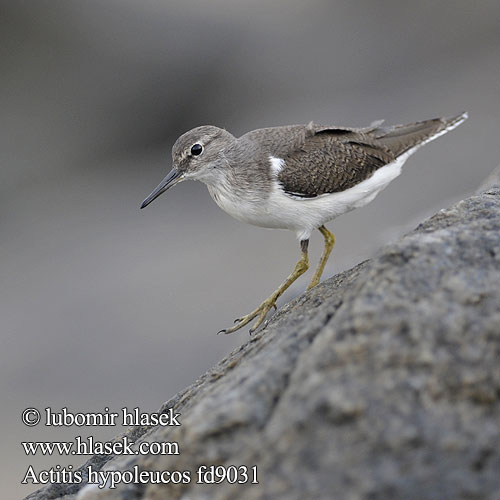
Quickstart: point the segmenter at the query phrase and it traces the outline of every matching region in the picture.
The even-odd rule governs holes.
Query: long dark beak
[[[163,193],[176,184],[182,180],[180,170],[173,168],[168,174],[161,182],[153,191],[143,202],[140,208],[143,209]]]

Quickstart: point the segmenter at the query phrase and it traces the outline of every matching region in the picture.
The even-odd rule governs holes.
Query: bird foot
[[[302,254],[301,258],[297,263],[293,271],[274,293],[253,311],[247,315],[237,319],[233,327],[219,331],[218,333],[230,334],[241,328],[257,317],[257,321],[250,330],[250,335],[262,324],[265,319],[267,314],[272,307],[277,308],[276,301],[292,283],[308,269],[309,265],[307,253],[307,246],[308,240],[301,241]]]
[[[218,334],[229,334],[234,332],[241,328],[250,322],[255,318],[258,317],[257,321],[255,323],[249,331],[251,335],[262,323],[265,319],[267,314],[273,307],[277,310],[276,301],[276,294],[274,294],[267,299],[252,312],[240,318],[238,318],[234,321],[235,325],[232,327],[225,329],[219,331]]]

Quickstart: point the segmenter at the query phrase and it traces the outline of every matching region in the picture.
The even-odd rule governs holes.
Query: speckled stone
[[[372,499],[500,499],[500,172],[499,168],[478,193],[431,217],[399,241],[385,247],[372,259],[330,279],[281,308],[262,331],[163,406],[182,413],[182,427],[132,428],[133,439],[179,442],[181,455],[113,457],[106,463],[97,457],[91,459],[97,468],[124,470],[139,464],[141,470],[191,470],[193,479],[189,485],[121,485],[114,489],[48,487],[27,497],[32,500],[167,499],[199,500],[204,499]],[[202,464],[257,465],[259,485],[196,485],[195,469]]]

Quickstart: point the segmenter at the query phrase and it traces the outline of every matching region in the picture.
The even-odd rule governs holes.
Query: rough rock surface
[[[162,410],[172,408],[181,414],[182,427],[131,428],[131,439],[179,442],[181,455],[91,458],[94,469],[123,470],[192,470],[191,484],[126,485],[100,490],[94,486],[51,486],[29,495],[29,499],[93,500],[98,499],[288,499],[500,499],[500,173],[498,169],[478,193],[434,215],[401,240],[382,249],[376,257],[330,279],[281,308],[267,326],[193,384],[163,405]],[[257,465],[259,484],[198,485],[195,472],[199,465]]]

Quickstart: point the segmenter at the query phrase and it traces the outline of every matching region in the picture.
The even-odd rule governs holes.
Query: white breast
[[[343,214],[365,205],[374,199],[379,192],[401,173],[401,168],[408,157],[413,151],[403,154],[393,162],[378,169],[372,176],[353,187],[341,192],[326,194],[313,198],[303,198],[291,196],[285,193],[282,187],[276,179],[278,171],[284,166],[284,159],[270,157],[272,169],[274,174],[270,193],[266,197],[265,193],[255,193],[247,192],[236,195],[234,190],[225,182],[207,186],[212,197],[219,207],[236,219],[258,226],[270,228],[286,229],[294,231],[301,240],[309,238],[313,230]]]
[[[225,182],[220,182],[216,184],[206,184],[211,196],[220,208],[233,217],[244,222],[265,227],[271,227],[266,224],[266,204],[263,200],[266,195],[265,193],[239,192],[231,187]]]

